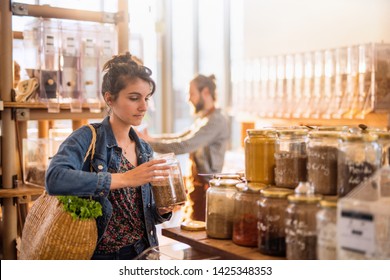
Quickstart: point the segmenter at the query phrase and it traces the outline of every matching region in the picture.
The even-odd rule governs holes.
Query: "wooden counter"
[[[205,231],[190,231],[184,230],[179,227],[173,228],[162,228],[162,235],[187,244],[196,249],[202,251],[211,255],[217,255],[224,259],[259,260],[281,260],[286,259],[281,257],[275,257],[261,254],[257,248],[249,247],[239,246],[235,244],[230,240],[225,240],[208,238]]]

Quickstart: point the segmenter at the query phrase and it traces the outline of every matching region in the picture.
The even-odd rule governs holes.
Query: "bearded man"
[[[178,134],[166,134],[150,136],[146,131],[140,133],[140,137],[145,139],[152,147],[155,152],[160,153],[167,153],[184,154],[189,153],[191,172],[189,180],[189,195],[192,202],[192,212],[190,217],[192,220],[205,221],[206,195],[206,191],[209,186],[208,183],[210,176],[201,176],[198,174],[211,174],[220,173],[223,167],[225,154],[228,142],[230,136],[228,122],[220,108],[216,108],[216,90],[215,75],[207,76],[198,74],[189,84],[189,102],[193,105],[196,118],[191,126],[182,133]]]

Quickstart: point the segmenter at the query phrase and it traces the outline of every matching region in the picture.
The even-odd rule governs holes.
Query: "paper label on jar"
[[[341,211],[341,216],[339,222],[339,241],[338,239],[339,245],[343,250],[347,250],[366,255],[372,255],[375,251],[375,238],[374,217],[372,214],[353,211]]]

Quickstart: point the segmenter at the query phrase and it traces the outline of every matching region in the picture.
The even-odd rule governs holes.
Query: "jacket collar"
[[[110,116],[108,116],[102,121],[102,125],[107,133],[107,147],[118,147],[115,136],[114,136],[109,119],[110,121]],[[141,142],[141,141],[133,127],[132,126],[129,132],[129,136],[136,144],[137,150],[140,154],[144,154],[149,155],[148,151],[145,148],[145,143]]]

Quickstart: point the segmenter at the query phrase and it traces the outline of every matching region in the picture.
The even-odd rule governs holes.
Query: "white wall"
[[[253,58],[261,56],[273,55],[331,48],[355,44],[373,42],[382,42],[390,43],[390,0],[244,0],[244,41],[243,54],[244,58]]]

